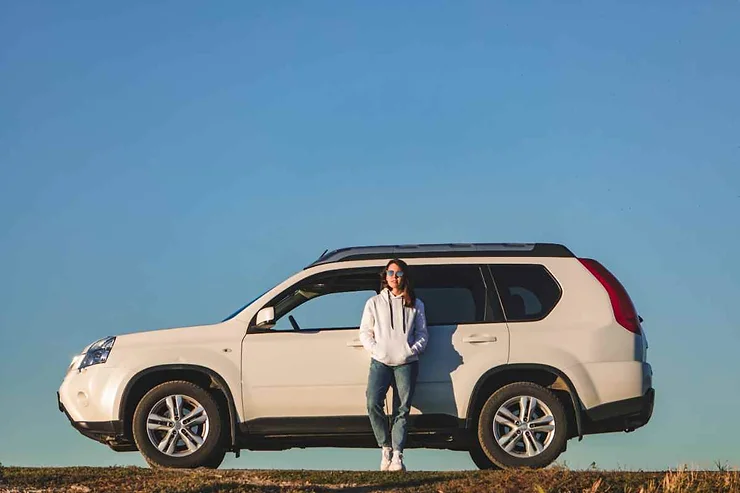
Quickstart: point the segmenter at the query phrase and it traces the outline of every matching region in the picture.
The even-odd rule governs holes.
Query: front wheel
[[[223,421],[218,405],[210,394],[201,387],[186,381],[170,381],[154,387],[141,399],[134,413],[132,428],[135,442],[148,464],[153,467],[178,468],[193,468],[200,467],[217,468],[221,463],[225,455],[226,449],[223,442]]]
[[[520,467],[535,468],[545,467],[554,461],[564,449],[568,435],[566,414],[560,400],[551,392],[542,386],[528,382],[519,382],[505,386],[493,393],[483,405],[478,422],[478,440],[480,447],[490,461],[502,468],[516,468]]]

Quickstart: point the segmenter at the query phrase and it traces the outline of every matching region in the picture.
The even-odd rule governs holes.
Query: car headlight
[[[79,366],[79,370],[97,364],[105,363],[107,360],[116,338],[111,336],[99,340],[89,346]]]

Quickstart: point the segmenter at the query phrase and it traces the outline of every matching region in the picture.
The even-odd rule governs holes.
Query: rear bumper
[[[57,402],[60,412],[64,413],[73,427],[86,437],[107,445],[118,451],[132,451],[137,450],[135,444],[124,435],[123,421],[118,420],[94,422],[78,421],[74,421],[61,401],[59,392],[57,392]]]
[[[591,434],[621,431],[630,432],[647,424],[651,418],[653,413],[655,394],[654,388],[650,387],[643,396],[603,404],[584,411],[583,434]]]

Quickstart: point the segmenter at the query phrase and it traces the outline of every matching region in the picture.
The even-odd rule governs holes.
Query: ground
[[[335,471],[188,470],[156,470],[134,467],[97,468],[93,467],[47,468],[0,467],[0,493],[21,492],[51,493],[58,492],[90,493],[97,492],[141,492],[146,493],[183,492],[329,492],[342,491],[358,493],[373,492],[535,492],[628,492],[641,493],[666,492],[740,492],[740,471],[690,471],[686,470],[654,472],[610,471],[573,471],[560,467],[537,470],[458,472],[418,472],[396,473]]]

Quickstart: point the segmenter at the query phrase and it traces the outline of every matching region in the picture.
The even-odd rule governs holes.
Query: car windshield
[[[265,294],[268,291],[265,291],[241,307],[226,318],[220,322],[224,322],[230,320],[236,316],[239,313],[250,305],[255,301]]]

